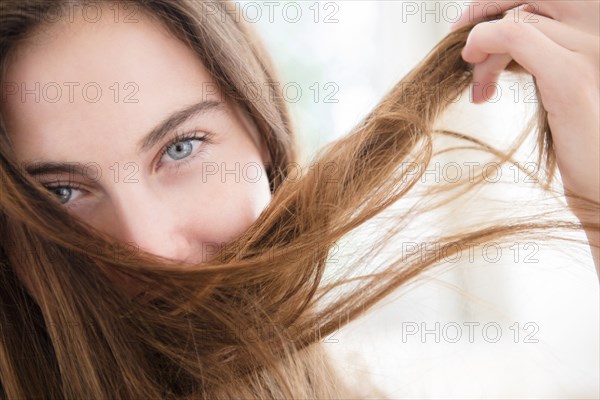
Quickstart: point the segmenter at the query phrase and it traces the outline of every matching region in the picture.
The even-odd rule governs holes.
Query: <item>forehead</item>
[[[65,21],[42,25],[32,36],[18,47],[9,63],[6,78],[25,81],[52,82],[57,79],[73,79],[83,84],[86,78],[98,83],[109,83],[115,78],[142,83],[153,83],[148,88],[159,87],[176,82],[197,83],[201,81],[212,81],[210,76],[195,53],[176,38],[160,23],[154,19],[140,16],[135,23],[116,22],[108,15],[95,22],[88,22],[80,17],[73,22]],[[198,77],[194,81],[190,81],[190,75]],[[160,75],[161,79],[156,79]]]
[[[93,24],[80,18],[72,22],[64,21],[43,26],[17,48],[10,59],[5,72],[2,107],[8,126],[19,135],[9,133],[13,142],[35,141],[38,147],[49,141],[57,141],[57,132],[67,139],[76,134],[95,137],[99,140],[109,134],[126,133],[138,136],[148,131],[169,112],[203,100],[215,100],[222,99],[215,82],[196,54],[182,42],[167,31],[161,23],[138,14],[137,23],[115,22],[108,14]],[[17,94],[5,96],[16,90]]]

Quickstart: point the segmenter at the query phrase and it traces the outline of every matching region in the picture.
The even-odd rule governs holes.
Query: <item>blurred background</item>
[[[326,344],[340,370],[351,381],[361,385],[371,382],[392,398],[573,398],[596,399],[600,397],[599,300],[598,281],[589,249],[585,246],[526,243],[520,245],[521,257],[507,251],[488,263],[456,263],[442,272],[425,274],[427,279],[416,285],[408,285],[370,314],[346,327]],[[439,40],[445,36],[465,5],[466,1],[238,1],[239,15],[257,30],[276,64],[302,146],[304,161],[309,160],[321,146],[344,135],[377,104],[388,90],[423,59]],[[439,122],[443,127],[479,137],[501,147],[510,144],[523,127],[534,106],[530,101],[533,88],[530,78],[503,74],[499,83],[502,96],[485,104],[472,105],[465,94]],[[493,211],[493,198],[517,198],[536,203],[539,194],[526,185],[504,185],[489,189],[461,207],[450,209],[438,218],[448,224],[462,224],[476,211],[478,215]],[[472,161],[476,155],[453,152],[444,161]],[[520,154],[524,162],[528,161],[531,149],[524,148]],[[366,234],[352,240],[367,241]]]

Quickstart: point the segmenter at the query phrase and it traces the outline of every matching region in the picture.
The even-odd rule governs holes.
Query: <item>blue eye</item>
[[[187,134],[177,135],[171,142],[164,146],[161,152],[162,155],[161,162],[164,162],[163,158],[167,156],[172,159],[175,168],[179,169],[182,165],[187,164],[188,160],[177,162],[188,158],[192,159],[194,155],[203,153],[203,147],[212,142],[212,133],[206,133],[202,136],[197,136],[197,132]],[[59,183],[54,182],[50,185],[41,183],[49,192],[55,196],[61,205],[66,205],[72,202],[87,191],[77,182],[68,181]],[[73,194],[77,192],[81,193],[78,196]]]
[[[57,187],[59,188],[54,188],[50,190],[53,194],[56,194],[59,199],[59,203],[63,204],[67,203],[70,199],[72,195],[71,188],[61,187]]]
[[[179,135],[163,148],[161,162],[178,161],[188,158],[198,152],[198,147],[202,147],[202,142],[209,142],[208,135],[202,136],[197,136],[193,133],[188,134]],[[165,159],[166,156],[170,159]]]
[[[45,186],[50,193],[54,194],[57,199],[62,206],[70,202],[73,198],[73,191],[80,191],[80,186],[73,182],[69,182],[61,185]]]
[[[185,140],[187,141],[182,141],[172,145],[167,148],[167,154],[174,159],[179,160],[187,157],[191,154],[193,149],[193,145],[191,144],[192,140]]]

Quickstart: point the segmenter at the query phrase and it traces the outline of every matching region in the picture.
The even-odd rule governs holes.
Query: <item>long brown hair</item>
[[[475,242],[481,246],[492,240],[523,238],[537,240],[549,237],[572,239],[566,234],[583,228],[598,231],[599,224],[582,225],[560,216],[565,207],[537,207],[538,212],[519,217],[498,214],[498,218],[456,229],[447,226],[431,241],[437,244],[431,252],[382,258],[384,245],[399,237],[412,220],[454,202],[488,183],[476,168],[474,178],[431,187],[411,206],[387,217],[391,225],[365,249],[358,249],[346,263],[332,263],[332,251],[342,239],[412,194],[434,154],[434,137],[451,137],[472,148],[488,153],[500,164],[512,163],[516,150],[535,126],[544,191],[553,192],[551,182],[556,167],[547,117],[538,94],[538,109],[528,127],[509,151],[501,151],[468,135],[433,128],[435,122],[469,85],[473,68],[460,57],[472,24],[447,35],[410,74],[406,75],[348,135],[326,146],[316,155],[311,167],[298,175],[293,167],[297,159],[294,135],[282,96],[247,99],[244,90],[246,82],[269,86],[277,94],[276,75],[256,36],[242,23],[231,18],[225,1],[148,0],[138,2],[144,10],[158,18],[193,49],[226,92],[240,102],[259,128],[273,161],[268,174],[273,192],[272,201],[250,228],[234,241],[219,245],[211,259],[199,265],[177,263],[134,250],[68,215],[35,180],[20,171],[2,122],[0,138],[0,398],[138,399],[239,398],[338,398],[356,395],[338,376],[323,347],[322,339],[370,309],[393,291]],[[39,16],[54,7],[67,5],[66,1],[22,0],[3,2],[0,17],[0,62],[3,67],[10,52],[39,24]],[[130,298],[116,288],[106,276],[107,269],[159,288],[151,299]],[[376,272],[360,275],[362,266],[380,257]],[[205,13],[209,2],[223,13]],[[581,206],[597,210],[598,203],[582,201]],[[524,72],[515,62],[508,68],[514,72]],[[25,275],[30,285],[29,291],[22,282]]]

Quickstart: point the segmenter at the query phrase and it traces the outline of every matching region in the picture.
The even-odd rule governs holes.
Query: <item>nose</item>
[[[109,221],[113,227],[113,231],[117,239],[128,243],[134,246],[139,250],[143,250],[158,256],[181,261],[188,261],[194,259],[199,253],[199,244],[194,241],[194,233],[193,224],[180,209],[166,198],[139,183],[137,183],[125,188],[121,187],[118,193],[113,194],[111,203],[114,211],[114,221]]]

